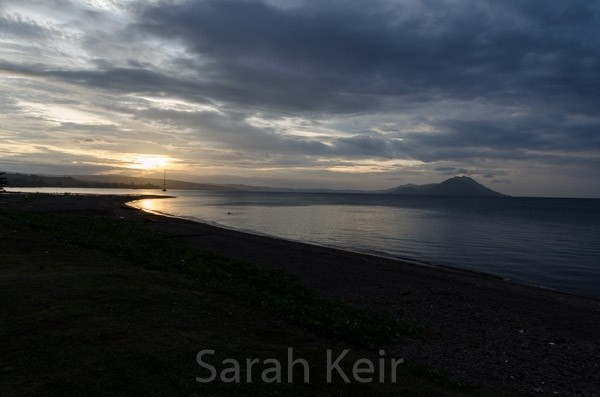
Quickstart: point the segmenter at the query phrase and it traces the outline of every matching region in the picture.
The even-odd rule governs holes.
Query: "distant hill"
[[[316,193],[343,193],[366,194],[378,193],[415,196],[419,195],[438,196],[500,197],[504,195],[488,188],[468,177],[454,177],[440,183],[420,185],[410,184],[399,186],[391,189],[375,191],[352,190],[314,189],[302,189],[252,186],[246,185],[224,185],[188,182],[167,179],[167,190],[182,190],[240,191],[265,192]],[[49,176],[30,174],[6,173],[7,187],[46,187],[101,188],[146,189],[162,189],[163,179],[157,178],[144,178],[114,175],[62,176]]]
[[[477,182],[469,177],[464,176],[462,177],[454,177],[437,184],[418,185],[410,184],[401,186],[383,191],[385,193],[403,195],[417,195],[440,196],[454,196],[487,197],[501,197],[506,195],[492,190]]]
[[[77,178],[84,181],[107,182],[113,182],[128,184],[128,183],[149,184],[155,185],[158,188],[162,188],[163,183],[163,179],[157,178],[145,178],[114,175],[90,175],[88,176],[78,176]],[[234,191],[240,189],[230,186],[212,184],[198,183],[174,180],[167,179],[167,189],[196,190]]]
[[[6,175],[8,187],[53,187],[76,188],[105,188],[138,189],[162,189],[163,183],[163,179],[153,178],[142,178],[114,175],[67,176],[51,176],[31,174],[7,173]],[[210,184],[205,184],[172,180],[167,179],[167,189],[200,190],[217,190],[224,191],[239,190],[231,187]]]
[[[149,183],[136,183],[132,181],[127,182],[105,181],[90,181],[80,180],[70,176],[49,176],[32,174],[6,173],[7,187],[53,187],[76,188],[112,188],[135,189],[160,189],[160,185]]]
[[[307,193],[343,193],[366,194],[380,193],[404,195],[453,196],[492,197],[506,196],[488,188],[468,177],[455,177],[439,183],[421,185],[411,184],[403,185],[390,189],[377,191],[355,190],[312,189],[284,188],[251,186],[247,185],[227,185],[240,191],[266,192],[284,192]]]

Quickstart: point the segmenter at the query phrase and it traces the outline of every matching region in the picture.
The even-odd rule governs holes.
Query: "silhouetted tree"
[[[0,172],[0,191],[3,191],[5,186],[7,185],[7,179],[5,175],[5,172]]]

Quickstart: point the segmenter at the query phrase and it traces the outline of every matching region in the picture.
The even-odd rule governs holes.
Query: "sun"
[[[138,156],[133,160],[132,164],[132,168],[147,170],[161,168],[165,168],[169,162],[168,158],[160,156]]]

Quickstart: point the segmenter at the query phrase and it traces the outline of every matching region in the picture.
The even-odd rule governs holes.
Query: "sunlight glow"
[[[147,170],[152,169],[165,168],[169,162],[169,160],[167,157],[157,156],[139,156],[134,158],[131,165],[131,168],[138,169]]]

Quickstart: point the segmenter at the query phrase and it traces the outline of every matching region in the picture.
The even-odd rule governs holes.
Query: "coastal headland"
[[[489,275],[416,264],[233,231],[191,221],[146,213],[125,204],[142,197],[77,195],[0,194],[1,269],[0,284],[3,324],[0,328],[2,349],[0,390],[2,395],[57,395],[86,389],[150,395],[179,390],[188,396],[210,387],[213,395],[227,395],[232,389],[193,381],[206,369],[195,358],[201,350],[214,350],[213,367],[232,353],[238,357],[280,358],[284,363],[290,350],[316,368],[311,382],[273,385],[260,382],[261,373],[256,366],[255,383],[235,387],[242,396],[277,392],[289,395],[459,395],[463,394],[566,395],[598,395],[600,384],[600,304],[598,300],[514,283]],[[350,365],[343,373],[352,374],[351,364],[362,358],[406,360],[398,383],[346,384],[340,375],[333,386],[326,383],[326,350],[334,350],[333,357],[350,348]],[[170,247],[188,247],[203,253],[206,263],[248,274],[248,283],[227,283],[210,272],[199,274],[190,266],[160,268],[160,258],[166,251],[130,253],[148,235]],[[118,234],[119,222],[135,225],[121,246],[89,225],[99,219]],[[344,327],[335,321],[349,317],[358,325]],[[248,263],[258,264],[259,278]],[[263,283],[270,288],[253,288]]]

